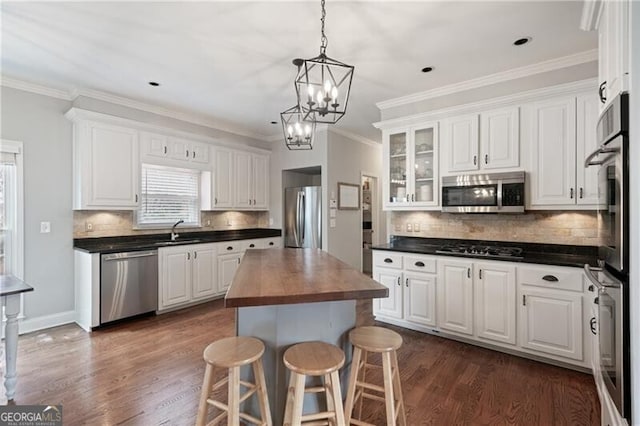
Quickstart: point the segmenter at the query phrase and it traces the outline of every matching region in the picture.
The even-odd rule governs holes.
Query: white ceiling
[[[279,133],[281,127],[269,124],[271,120],[279,121],[279,113],[295,103],[293,58],[317,56],[319,48],[320,1],[243,2],[3,2],[1,6],[2,20],[2,73],[7,76],[66,90],[79,88],[99,90],[181,111],[190,112],[221,120],[252,133],[267,136]],[[380,140],[379,132],[370,125],[380,117],[376,102],[427,90],[515,68],[596,48],[597,35],[579,30],[582,1],[465,2],[333,1],[327,3],[326,33],[329,40],[327,55],[355,66],[349,110],[338,126],[343,130],[374,140]],[[518,48],[511,43],[522,36],[533,36],[533,42]],[[426,65],[435,67],[433,72],[424,75],[419,70]],[[154,88],[146,83],[151,80],[160,82],[162,87]]]

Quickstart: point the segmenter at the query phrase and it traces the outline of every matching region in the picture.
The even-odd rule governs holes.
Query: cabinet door
[[[519,111],[518,107],[507,108],[484,112],[481,116],[480,128],[481,134],[480,138],[481,154],[480,163],[482,168],[487,169],[506,168],[519,167]]]
[[[233,153],[231,150],[224,148],[217,148],[215,151],[215,168],[214,172],[215,176],[215,181],[214,208],[232,208],[234,204],[233,184],[234,180],[233,173]]]
[[[415,274],[405,273],[404,306],[404,319],[416,323],[428,326],[436,327],[436,276],[427,274]]]
[[[442,144],[446,159],[443,174],[451,174],[452,172],[469,171],[477,170],[479,166],[478,161],[478,115],[471,115],[458,117],[446,120],[442,122]]]
[[[252,207],[255,209],[268,209],[269,191],[269,157],[265,155],[252,155],[252,183],[253,203]]]
[[[576,183],[577,191],[577,204],[598,205],[598,167],[593,167],[585,168],[583,162],[587,156],[598,148],[596,130],[599,113],[598,106],[598,100],[596,94],[590,94],[577,97],[577,113],[576,120],[577,136],[576,143],[577,179]]]
[[[235,253],[233,254],[229,254],[219,255],[217,259],[218,263],[218,292],[226,292],[232,282],[241,260],[242,253]]]
[[[531,150],[530,184],[531,206],[548,205],[568,205],[575,204],[576,190],[575,180],[576,170],[576,130],[575,97],[550,100],[528,105],[523,108],[523,120],[526,115],[527,125],[526,138]]]
[[[209,162],[209,147],[207,144],[195,142],[190,142],[190,152],[189,150],[190,157],[190,161],[198,163],[205,163],[205,164]]]
[[[490,263],[476,263],[475,301],[476,327],[478,337],[503,343],[516,344],[516,289],[515,266],[501,265]]]
[[[235,189],[236,187],[235,196],[236,198],[235,203],[236,207],[243,208],[248,208],[252,206],[251,173],[251,154],[243,152],[236,152],[234,156],[235,172]]]
[[[602,6],[603,10],[600,18],[601,26],[598,30],[607,34],[603,40],[604,45],[598,47],[605,51],[604,62],[606,87],[605,94],[607,100],[605,106],[609,104],[613,98],[626,89],[626,74],[628,65],[627,56],[629,39],[628,24],[628,10],[630,2],[617,0],[603,1]]]
[[[170,248],[164,248],[159,250],[159,265],[160,275],[159,279],[160,289],[160,299],[159,301],[160,309],[189,302],[191,298],[191,294],[190,290],[191,284],[192,268],[191,261],[192,257],[190,251],[182,247],[174,247]]]
[[[408,159],[407,154],[409,150],[409,139],[407,130],[399,130],[397,131],[385,131],[383,135],[384,170],[385,170],[383,194],[385,207],[407,206],[407,196],[409,191],[408,184]]]
[[[183,139],[173,138],[169,138],[169,156],[174,159],[179,160],[186,161],[190,160],[191,156],[190,147],[189,141]]]
[[[192,300],[196,300],[212,296],[217,293],[218,289],[217,284],[217,252],[215,244],[207,244],[205,245],[195,245],[191,247],[193,259],[192,282]]]
[[[583,295],[567,292],[550,290],[540,291],[523,287],[521,291],[520,320],[521,328],[520,332],[521,338],[520,342],[522,347],[542,352],[578,360],[583,360],[582,303]]]
[[[472,278],[473,268],[473,264],[467,261],[447,260],[439,261],[439,268],[437,288],[438,312],[438,326],[442,329],[470,335],[473,335],[473,282]]]
[[[151,156],[165,158],[168,154],[168,144],[167,137],[163,135],[159,135],[150,133],[141,133],[141,142],[144,155],[145,154]]]
[[[438,163],[437,158],[438,132],[437,123],[432,123],[421,127],[412,129],[411,134],[409,173],[411,181],[408,189],[410,194],[410,201],[412,205],[417,206],[438,205]]]
[[[138,136],[136,131],[128,128],[118,126],[95,123],[90,123],[89,128],[89,157],[87,162],[88,194],[86,207],[127,208],[134,208],[138,206],[138,194],[140,169]]]
[[[379,301],[379,303],[374,303],[374,315],[379,314],[398,319],[402,319],[402,272],[395,270],[389,270],[377,268],[374,271],[374,279],[385,286],[389,289],[389,297],[385,298],[375,299],[375,301]]]

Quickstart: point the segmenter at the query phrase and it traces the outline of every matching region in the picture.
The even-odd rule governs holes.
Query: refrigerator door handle
[[[301,233],[302,244],[304,244],[305,237],[306,219],[306,198],[304,192],[300,192],[301,197],[301,201],[302,213],[301,218],[302,222]]]
[[[295,227],[295,231],[296,247],[302,247],[301,226],[303,213],[302,206],[302,192],[298,192],[296,196],[296,210]]]

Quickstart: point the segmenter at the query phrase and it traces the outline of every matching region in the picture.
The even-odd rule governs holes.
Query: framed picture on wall
[[[340,182],[338,182],[338,209],[343,210],[359,210],[360,206],[360,186],[356,184],[352,184]]]

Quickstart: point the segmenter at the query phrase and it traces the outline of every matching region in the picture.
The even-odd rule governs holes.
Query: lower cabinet
[[[389,298],[374,299],[373,312],[377,320],[425,332],[441,332],[444,337],[448,334],[465,338],[470,342],[490,344],[497,349],[502,348],[585,367],[591,368],[591,345],[584,347],[585,333],[591,335],[588,325],[590,317],[583,308],[584,292],[583,271],[579,268],[527,264],[495,260],[479,261],[455,257],[420,255],[408,253],[373,251],[373,278],[389,288]]]
[[[242,253],[233,253],[231,254],[225,254],[219,255],[217,259],[218,271],[218,278],[219,290],[225,293],[231,284],[242,259]]]
[[[216,244],[197,244],[181,246],[160,248],[158,252],[159,270],[159,293],[158,310],[163,310],[215,295],[218,290],[216,284],[216,256]]]

